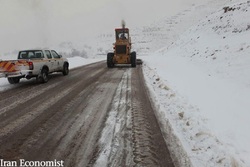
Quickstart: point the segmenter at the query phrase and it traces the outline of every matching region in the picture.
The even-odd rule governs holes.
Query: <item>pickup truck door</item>
[[[54,67],[55,61],[52,56],[51,52],[49,50],[45,50],[45,53],[48,59],[48,66],[50,70],[50,72],[54,71]]]
[[[56,51],[52,50],[51,52],[53,57],[55,61],[54,68],[55,66],[54,70],[55,68],[55,71],[61,71],[63,68],[63,63],[64,63],[62,58]]]

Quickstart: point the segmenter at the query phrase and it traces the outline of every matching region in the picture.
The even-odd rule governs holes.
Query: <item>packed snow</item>
[[[145,76],[145,80],[149,90],[163,134],[172,154],[174,160],[177,164],[181,165],[189,163],[192,166],[250,166],[250,133],[247,132],[250,127],[250,51],[250,1],[246,0],[234,0],[236,1],[223,0],[219,1],[211,1],[202,5],[194,5],[190,8],[177,14],[177,15],[157,20],[151,25],[131,30],[133,45],[138,57],[143,60],[143,71]],[[106,53],[112,49],[112,44],[114,41],[113,31],[105,34],[100,34],[97,38],[85,45],[85,50],[73,53],[79,57],[69,57],[70,68],[71,68],[106,59]],[[0,91],[13,88],[16,85],[9,85],[5,78],[0,78]],[[72,54],[72,48],[74,44],[68,43],[59,46],[57,50],[69,47],[71,51],[63,50],[63,53]],[[94,56],[99,59],[89,59]],[[0,59],[7,59],[3,55]],[[91,54],[91,56],[85,56]]]

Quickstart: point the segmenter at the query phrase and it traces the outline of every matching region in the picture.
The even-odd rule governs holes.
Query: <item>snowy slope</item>
[[[174,137],[178,138],[181,146],[173,146],[172,151],[176,153],[177,161],[185,161],[178,158],[178,151],[175,149],[185,150],[186,160],[190,160],[192,165],[197,166],[250,166],[250,134],[247,132],[250,127],[250,106],[249,102],[250,96],[250,24],[250,1],[241,1],[243,0],[224,6],[220,6],[216,12],[202,19],[199,23],[194,25],[179,37],[179,39],[170,46],[165,47],[157,51],[151,56],[143,57],[145,62],[144,67],[145,74],[154,100],[158,111],[158,116],[162,125],[163,133],[169,133],[174,135],[165,140],[171,145],[172,140],[176,140]],[[183,151],[181,155],[183,158]]]
[[[207,15],[212,13],[219,8],[217,6],[221,6],[230,0],[221,0],[217,1],[213,0],[204,0],[203,4],[199,5],[194,4],[190,7],[185,10],[180,12],[177,14],[170,17],[169,16],[160,18],[156,18],[155,21],[148,25],[141,27],[134,28],[130,28],[130,33],[132,40],[133,46],[132,44],[133,49],[137,52],[139,56],[143,55],[143,56],[151,54],[156,51],[162,48],[170,45],[179,38],[179,35],[185,31],[194,24]],[[92,41],[92,45],[91,45],[98,55],[106,55],[108,51],[112,51],[112,45],[115,41],[114,31],[113,29],[109,31],[98,35],[96,39]],[[120,27],[119,23],[117,27]]]

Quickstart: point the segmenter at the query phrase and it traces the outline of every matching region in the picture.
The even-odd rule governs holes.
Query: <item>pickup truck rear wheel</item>
[[[20,82],[20,78],[16,77],[10,77],[12,78],[7,78],[9,83],[12,84],[16,84]]]
[[[68,75],[69,71],[69,66],[66,62],[63,67],[63,71],[62,72],[64,76],[67,75]]]
[[[48,77],[48,70],[45,68],[43,68],[41,72],[41,73],[40,79],[41,83],[45,83],[48,82],[49,78]]]

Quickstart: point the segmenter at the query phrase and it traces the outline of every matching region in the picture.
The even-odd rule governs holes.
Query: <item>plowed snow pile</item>
[[[178,40],[166,47],[159,50],[152,55],[143,57],[144,61],[144,71],[152,97],[155,102],[163,133],[170,133],[166,140],[172,148],[172,152],[176,155],[176,161],[183,164],[190,159],[192,166],[250,166],[250,133],[248,132],[250,128],[250,53],[250,1],[243,0],[219,7],[217,11],[201,20],[199,23],[194,25],[184,33],[180,35]],[[176,145],[172,145],[175,140],[178,141]]]

